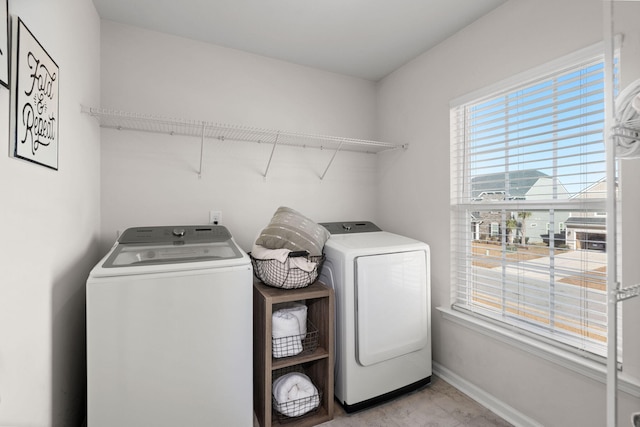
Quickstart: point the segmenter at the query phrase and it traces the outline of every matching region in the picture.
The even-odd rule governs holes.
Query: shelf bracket
[[[321,182],[323,180],[329,168],[333,162],[337,154],[340,150],[341,149],[344,142],[345,141],[341,141],[339,145],[333,154],[333,155],[330,160],[320,178]]]
[[[201,142],[200,153],[200,160],[198,174],[198,178],[201,179],[202,175],[203,157],[204,145],[205,135],[205,131],[206,127],[204,121],[202,124]]]
[[[266,180],[268,173],[272,160],[276,147],[278,143],[280,132],[278,131],[275,138],[268,162],[263,175],[264,179]]]

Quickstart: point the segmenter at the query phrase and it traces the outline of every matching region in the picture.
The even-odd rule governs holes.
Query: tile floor
[[[433,376],[431,385],[424,388],[389,402],[352,414],[346,414],[340,405],[336,403],[335,408],[334,419],[319,425],[329,427],[411,427],[415,426],[426,427],[492,427],[496,426],[505,427],[512,425],[459,391],[439,377]]]

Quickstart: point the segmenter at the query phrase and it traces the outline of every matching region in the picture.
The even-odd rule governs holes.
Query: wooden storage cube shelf
[[[280,421],[275,416],[272,406],[272,385],[274,371],[285,368],[300,366],[322,394],[320,406],[314,413],[297,418],[288,419],[281,424],[288,426],[312,426],[333,419],[334,401],[334,375],[334,297],[333,290],[318,281],[306,288],[287,290],[270,287],[255,279],[254,284],[254,409],[260,425],[266,427],[281,425]],[[318,330],[318,347],[312,352],[303,352],[298,355],[281,358],[273,358],[271,344],[272,329],[271,324],[272,313],[279,303],[303,301],[307,307],[307,318]]]

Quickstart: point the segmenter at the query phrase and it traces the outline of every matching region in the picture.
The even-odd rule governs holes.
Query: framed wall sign
[[[59,68],[55,62],[26,26],[20,18],[15,18],[12,25],[13,62],[12,84],[14,88],[12,95],[12,127],[14,131],[11,138],[14,157],[24,159],[57,170],[58,166],[59,92]]]
[[[8,24],[8,0],[0,0],[0,84],[8,88],[9,82],[9,46],[8,37],[9,33]]]

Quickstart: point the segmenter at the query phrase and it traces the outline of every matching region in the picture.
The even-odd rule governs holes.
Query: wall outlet
[[[212,211],[214,210],[210,211],[209,220],[210,223],[216,225],[220,224],[220,223],[222,220],[222,212],[220,211]]]

